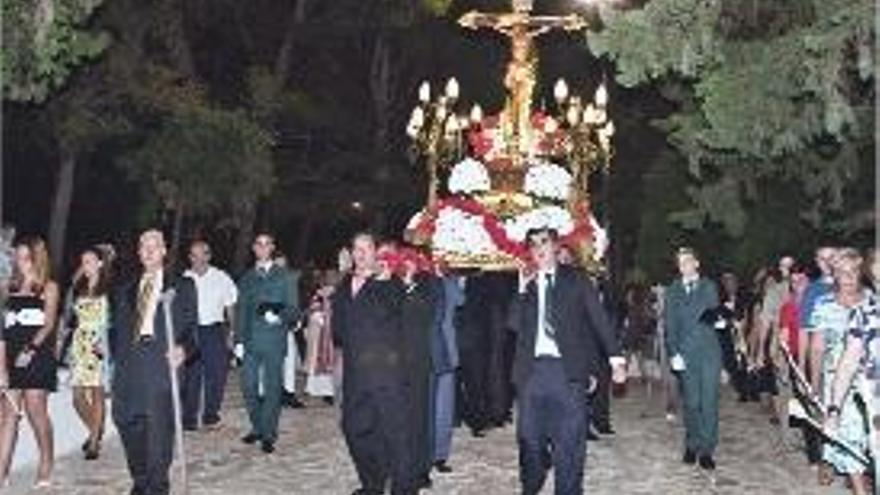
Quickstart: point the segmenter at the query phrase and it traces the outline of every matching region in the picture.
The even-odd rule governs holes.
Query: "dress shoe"
[[[261,436],[255,433],[250,433],[246,435],[241,439],[243,443],[248,444],[254,444],[259,441],[261,440]]]
[[[486,436],[485,430],[481,429],[472,429],[471,432],[473,437],[476,438],[482,438]]]
[[[431,489],[433,485],[430,475],[425,475],[421,476],[417,483],[417,487],[419,490],[424,489]]]
[[[595,432],[592,428],[588,428],[586,436],[586,440],[589,441],[596,441],[600,440],[600,438]]]
[[[269,454],[273,453],[275,450],[274,443],[275,442],[266,440],[261,443],[261,449],[264,453]]]
[[[704,456],[700,456],[699,461],[699,465],[702,469],[709,470],[715,470],[716,466],[715,462],[712,457],[713,456],[705,455]]]
[[[285,392],[282,399],[282,404],[287,407],[295,409],[300,409],[305,407],[305,404],[294,394]]]
[[[610,424],[606,425],[601,425],[596,427],[596,431],[597,430],[599,434],[606,435],[613,435],[616,433],[612,426]]]
[[[682,459],[682,462],[686,464],[692,464],[696,463],[697,459],[696,453],[693,451],[688,449],[685,452]]]
[[[442,473],[450,473],[454,470],[448,465],[446,460],[439,460],[434,463],[434,467],[437,472]]]
[[[183,430],[189,432],[193,432],[198,431],[198,426],[194,424],[184,424],[183,426]]]
[[[382,491],[369,490],[364,488],[360,488],[356,490],[350,495],[382,495]]]

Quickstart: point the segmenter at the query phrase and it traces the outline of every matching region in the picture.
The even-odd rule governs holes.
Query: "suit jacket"
[[[672,283],[666,292],[664,309],[666,346],[669,357],[679,353],[685,357],[685,362],[690,357],[696,357],[713,350],[717,351],[719,346],[714,326],[714,315],[719,304],[717,289],[714,282],[700,277],[691,293],[687,293],[683,281],[679,279]]]
[[[340,283],[333,295],[331,324],[334,344],[342,349],[344,366],[343,381],[344,390],[360,386],[370,387],[387,385],[390,381],[396,383],[402,378],[404,366],[404,344],[405,340],[401,306],[404,299],[404,286],[398,279],[385,280],[369,279],[362,286],[356,296],[352,295],[351,284],[352,278],[349,274]]]
[[[137,317],[137,299],[140,279],[140,275],[117,287],[111,299],[112,324],[109,333],[109,346],[114,365],[112,380],[112,394],[114,402],[114,417],[126,418],[151,412],[157,403],[167,403],[171,389],[167,358],[168,346],[162,296],[158,301],[154,319],[154,338],[146,343],[137,342],[134,334]],[[198,324],[196,289],[193,280],[183,277],[175,277],[167,272],[163,274],[163,295],[173,288],[176,292],[171,305],[174,342],[191,350],[191,343]]]
[[[556,338],[566,374],[570,381],[586,382],[590,376],[595,376],[606,357],[620,356],[620,348],[594,286],[584,272],[571,267],[558,266],[547,310],[549,319],[556,333]],[[538,327],[538,297],[536,280],[528,284],[524,293],[520,293],[514,300],[511,309],[511,327],[517,334],[516,358],[514,362],[513,381],[519,389],[527,383],[535,357],[535,346]]]

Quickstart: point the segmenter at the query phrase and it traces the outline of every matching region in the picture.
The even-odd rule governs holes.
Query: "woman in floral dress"
[[[82,253],[78,277],[74,280],[73,295],[73,320],[69,326],[73,331],[70,353],[71,382],[74,392],[74,406],[81,420],[90,433],[83,447],[86,460],[98,459],[105,418],[105,385],[109,382],[107,340],[110,317],[110,308],[108,290],[107,262],[101,250],[97,248],[90,248]]]
[[[868,433],[865,428],[865,419],[859,406],[852,385],[843,386],[835,382],[838,370],[845,374],[847,368],[846,359],[842,359],[850,330],[851,315],[856,308],[870,300],[872,293],[861,284],[862,257],[855,249],[842,249],[834,269],[835,290],[818,300],[810,321],[812,328],[820,329],[823,335],[824,351],[822,366],[823,378],[823,401],[828,413],[827,421],[833,428],[838,438],[856,450],[862,452],[868,448]],[[826,443],[823,447],[823,460],[831,464],[839,473],[849,475],[854,494],[867,494],[867,483],[864,474],[866,466],[849,452],[837,445]]]
[[[875,473],[879,454],[877,448],[880,444],[880,432],[877,427],[880,417],[880,337],[880,300],[877,290],[880,279],[880,259],[878,255],[879,250],[875,248],[869,254],[867,277],[875,290],[860,304],[850,312],[849,327],[845,350],[840,362],[832,387],[831,402],[828,406],[829,411],[827,425],[832,430],[839,428],[837,412],[848,394],[856,389],[863,398],[869,412],[872,439],[871,448],[875,463]]]

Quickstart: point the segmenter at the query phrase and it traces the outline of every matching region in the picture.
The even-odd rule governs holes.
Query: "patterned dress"
[[[823,403],[828,404],[831,399],[831,390],[837,366],[845,348],[846,337],[849,333],[852,308],[841,305],[836,300],[835,293],[829,293],[821,296],[817,301],[810,320],[810,327],[822,332],[825,349],[822,365],[823,381]],[[868,440],[864,417],[855,399],[857,394],[850,389],[840,409],[838,437],[860,452],[867,450]],[[838,472],[848,474],[861,473],[865,471],[865,466],[845,450],[833,444],[824,444],[823,449],[823,460],[833,465]]]
[[[875,292],[851,311],[849,323],[849,335],[862,340],[864,348],[862,363],[863,372],[860,389],[862,394],[865,398],[872,416],[880,415],[880,337],[880,298]]]
[[[93,297],[84,296],[77,298],[74,304],[77,325],[74,331],[71,352],[71,385],[77,387],[95,387],[104,386],[107,382],[107,335],[109,323],[109,306],[107,296],[101,296]]]

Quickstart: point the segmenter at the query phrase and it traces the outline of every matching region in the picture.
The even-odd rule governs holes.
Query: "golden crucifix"
[[[533,39],[553,29],[560,28],[567,31],[582,30],[586,25],[585,19],[575,14],[564,16],[537,16],[531,14],[531,2],[520,0],[512,0],[513,11],[502,13],[484,13],[472,11],[462,16],[458,21],[461,26],[472,29],[489,28],[508,36],[511,40],[511,59],[508,65],[504,81],[509,93],[505,108],[502,113],[503,127],[510,137],[511,146],[510,153],[515,165],[519,165],[531,143],[530,118],[530,111],[536,76],[537,56],[534,49]]]

